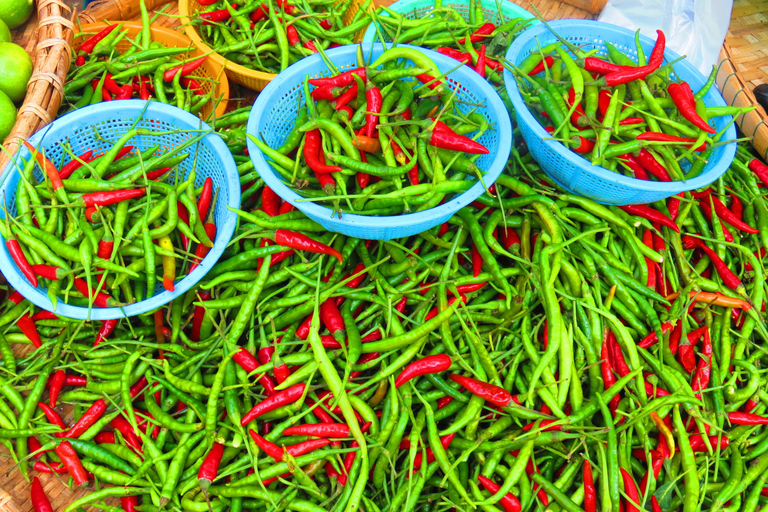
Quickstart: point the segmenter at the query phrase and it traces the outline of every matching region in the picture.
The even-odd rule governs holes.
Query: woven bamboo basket
[[[37,8],[38,22],[34,50],[30,52],[34,63],[34,69],[28,85],[26,97],[18,113],[16,122],[4,145],[4,150],[0,156],[0,174],[9,160],[9,154],[14,154],[20,143],[20,138],[24,140],[54,119],[61,103],[63,95],[63,84],[70,65],[70,50],[73,40],[74,14],[69,6],[60,0],[39,0]]]
[[[758,85],[768,82],[768,50],[764,42],[768,36],[768,2],[757,0],[739,0],[734,4],[729,32],[720,54],[717,81],[718,86],[728,104],[739,107],[756,106],[755,110],[739,117],[736,122],[745,136],[752,137],[755,149],[763,159],[768,158],[768,113],[757,103],[752,91]]]
[[[224,66],[230,79],[235,82],[254,90],[260,91],[278,75],[253,70],[233,62],[216,53],[212,53],[210,58]],[[185,33],[202,52],[208,53],[213,50],[201,39],[196,27],[192,25],[189,16],[202,8],[197,0],[179,0],[179,11],[181,15]],[[349,23],[362,5],[363,0],[354,0],[342,18],[345,25]],[[355,40],[359,42],[365,30],[363,28],[356,36]]]
[[[229,94],[229,83],[221,65],[209,57],[192,75],[197,77],[219,81],[218,85],[206,80],[201,81],[202,90],[206,95],[213,86],[215,88],[213,98],[221,98],[215,109],[215,116],[221,116],[226,111]],[[151,28],[152,40],[159,42],[168,47],[187,47],[192,46],[192,42],[182,34],[170,29],[153,24]],[[82,33],[87,34],[77,38],[74,42],[73,48],[77,50],[87,37],[100,31],[114,22],[100,23],[85,24],[80,27]],[[130,37],[135,38],[142,28],[141,22],[123,22],[123,29],[127,30]],[[194,46],[188,53],[180,54],[176,58],[180,60],[200,57],[204,53]],[[213,110],[214,104],[212,101],[199,112],[202,119],[207,119]],[[131,44],[124,40],[117,44],[118,52],[126,51]]]

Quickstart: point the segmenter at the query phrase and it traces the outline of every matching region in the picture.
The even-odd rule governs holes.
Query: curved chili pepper
[[[480,49],[475,67],[475,71],[482,77],[485,78],[486,74],[486,48],[484,44],[482,44]]]
[[[486,22],[470,35],[469,40],[472,44],[473,43],[479,42],[484,40],[491,35],[496,28],[495,24],[488,22]],[[459,44],[466,44],[466,37],[459,40]]]
[[[280,407],[294,403],[302,396],[306,387],[305,383],[301,383],[290,387],[282,391],[276,392],[256,405],[247,413],[242,417],[241,425],[244,426],[254,419]]]
[[[307,131],[305,137],[305,142],[303,150],[303,155],[308,167],[319,175],[337,172],[342,172],[342,167],[327,165],[324,160],[320,157],[320,153],[322,146],[321,134],[319,129]],[[335,188],[335,182],[331,177],[325,177],[330,180],[330,184]]]
[[[294,435],[305,435],[313,437],[334,438],[347,438],[351,436],[349,426],[343,423],[319,423],[315,424],[308,424],[292,426],[285,429],[283,434],[287,436]]]
[[[80,46],[79,51],[87,54],[91,54],[96,45],[114,30],[119,26],[117,24],[113,24],[103,29],[99,32],[87,40]]]
[[[624,485],[624,491],[626,495],[626,512],[641,512],[641,509],[637,505],[641,503],[641,499],[635,482],[631,475],[623,468],[620,468],[622,478]]]
[[[768,418],[766,417],[751,413],[737,412],[728,412],[728,420],[731,424],[738,425],[764,425],[768,424]]]
[[[554,62],[554,58],[551,56],[547,56],[542,60],[540,60],[538,64],[528,73],[529,76],[533,76],[545,71],[545,65],[547,69],[552,69]]]
[[[351,84],[354,80],[354,74],[365,80],[366,78],[366,69],[362,67],[358,68],[355,68],[331,77],[313,78],[308,79],[308,82],[312,85],[320,87],[322,86],[341,87]]]
[[[378,87],[369,84],[366,89],[366,99],[367,105],[366,110],[368,113],[365,118],[365,130],[364,134],[368,137],[373,137],[379,122],[379,114],[381,111],[383,101],[381,92]]]
[[[627,205],[619,206],[622,210],[632,215],[635,215],[665,226],[668,227],[674,231],[679,233],[681,228],[671,219],[662,213],[649,207],[649,206],[642,204],[637,205]]]
[[[38,287],[38,280],[33,268],[28,261],[17,239],[9,236],[9,237],[6,241],[6,246],[10,254],[12,259],[17,265],[22,274],[27,278],[34,287]]]
[[[30,500],[32,504],[34,512],[55,512],[48,498],[38,477],[33,477],[32,482]]]
[[[58,413],[50,406],[42,402],[38,402],[38,407],[42,410],[46,417],[49,423],[58,427],[63,431],[56,434],[56,437],[63,437],[63,432],[67,430],[66,424],[63,421]]]
[[[759,178],[763,185],[768,186],[768,166],[764,165],[759,159],[755,158],[749,162],[748,167]]]
[[[489,150],[484,146],[468,137],[451,132],[451,133],[437,130],[433,130],[429,140],[429,144],[437,148],[446,149],[472,154],[488,154]]]
[[[595,73],[604,75],[615,72],[620,71],[623,67],[594,57],[588,57],[583,60],[583,68],[590,73]]]
[[[343,319],[341,313],[337,307],[335,299],[332,298],[327,300],[320,306],[319,311],[320,319],[331,334],[337,341],[342,342],[345,338],[345,328]]]
[[[83,166],[83,162],[88,163],[96,159],[98,157],[94,155],[94,150],[90,150],[86,152],[73,159],[62,167],[59,172],[59,177],[63,180],[70,177],[74,171]]]
[[[637,159],[646,171],[661,181],[671,181],[671,178],[667,170],[656,159],[647,149],[641,149],[638,154]]]
[[[108,338],[112,334],[119,323],[119,319],[109,319],[111,320],[102,321],[102,325],[97,333],[93,346],[97,346]]]
[[[609,336],[610,330],[606,329],[604,334],[602,347],[601,348],[601,356],[600,369],[604,384],[604,388],[607,389],[616,383],[616,377],[612,374],[609,351]],[[615,415],[616,409],[620,400],[618,393],[610,400],[609,405],[612,415]]]
[[[72,478],[76,486],[82,486],[88,484],[88,477],[86,472],[82,465],[81,461],[71,444],[65,440],[60,443],[54,450],[61,460],[63,465]]]
[[[66,374],[65,374],[64,370],[57,370],[51,378],[50,380],[49,397],[49,402],[51,407],[55,409],[58,396],[64,384]]]
[[[30,317],[28,313],[25,313],[17,320],[16,324],[22,332],[32,343],[35,348],[41,348],[42,343],[38,330],[34,321]]]
[[[585,512],[597,512],[597,495],[594,483],[591,465],[589,461],[585,459],[584,461],[583,470],[584,502],[584,508]]]
[[[723,283],[731,289],[736,290],[743,288],[743,284],[736,274],[731,271],[726,264],[717,254],[714,250],[709,247],[700,239],[685,234],[681,239],[685,248],[690,249],[698,248],[704,251],[707,255],[723,281]]]
[[[521,504],[517,497],[516,497],[511,493],[506,493],[499,501],[505,512],[520,512],[521,508]],[[478,475],[478,480],[485,489],[492,494],[496,494],[500,488],[500,486],[488,478],[482,475]]]
[[[209,252],[211,248],[200,242],[196,248],[193,261],[190,266],[188,273],[190,273],[199,265]],[[216,227],[214,223],[210,222],[206,222],[204,225],[204,229],[209,239],[213,240],[216,235]]]
[[[668,92],[671,98],[681,115],[692,124],[698,128],[708,133],[713,134],[717,131],[712,127],[703,119],[699,115],[696,110],[696,105],[691,92],[689,97],[690,87],[686,91],[684,85],[677,83],[671,83],[668,88]],[[686,82],[685,86],[689,85]]]
[[[106,403],[104,399],[98,399],[88,408],[78,420],[63,436],[69,438],[77,438],[79,437],[101,418],[106,411],[107,407]]]
[[[198,473],[198,480],[201,488],[206,490],[216,478],[218,474],[218,470],[221,462],[224,449],[224,445],[215,441],[211,448],[200,466]]]
[[[637,140],[660,142],[673,142],[678,143],[682,146],[690,149],[697,140],[693,138],[682,137],[656,132],[645,132],[636,136]],[[700,152],[706,150],[706,144],[704,143],[694,149],[694,151]]]
[[[82,279],[75,277],[74,282],[75,286],[81,294],[90,299],[92,298],[93,302],[96,307],[106,308],[121,305],[110,296],[100,291],[98,295],[94,296],[94,290],[90,289],[86,282]]]
[[[512,400],[511,394],[501,387],[472,378],[456,374],[451,374],[449,378],[468,390],[473,394],[485,400],[494,405],[501,407],[505,407],[509,405]]]
[[[282,246],[289,247],[293,249],[328,255],[337,258],[339,262],[342,262],[342,255],[336,250],[320,242],[318,242],[302,234],[286,230],[279,229],[275,231],[274,238],[275,243]]]
[[[398,388],[410,380],[418,376],[441,372],[449,369],[452,363],[451,357],[446,354],[436,354],[438,355],[427,356],[411,363],[402,370],[395,380],[395,387]]]

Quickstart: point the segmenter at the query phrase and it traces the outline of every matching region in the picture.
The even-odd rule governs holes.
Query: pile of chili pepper
[[[366,28],[370,22],[368,11],[370,0],[357,4],[358,0],[331,1],[321,0],[271,0],[264,2],[232,3],[227,0],[198,0],[203,9],[195,12],[191,22],[196,28],[202,39],[216,52],[232,62],[257,71],[276,74],[305,57],[329,48],[352,43],[356,33]],[[357,9],[348,24],[344,24],[343,20],[349,9]]]
[[[525,19],[519,18],[507,19],[500,13],[487,13],[480,1],[470,0],[465,14],[458,11],[452,6],[435,6],[431,12],[423,13],[410,12],[400,13],[382,5],[373,13],[378,39],[386,42],[405,43],[429,48],[471,67],[490,82],[496,85],[502,85],[502,62],[507,50],[517,35],[527,28],[535,18]],[[500,86],[499,91],[507,103],[506,90]],[[493,20],[505,20],[498,25]]]
[[[21,471],[32,477],[31,492],[35,510],[50,510],[39,480],[54,478],[96,490],[70,503],[62,512],[93,506],[109,511],[132,511],[329,510],[402,511],[492,510],[517,511],[754,511],[768,504],[768,396],[763,375],[768,334],[763,318],[768,248],[768,167],[741,147],[729,172],[708,187],[647,205],[607,206],[558,190],[523,147],[515,147],[508,168],[490,191],[440,226],[411,237],[384,242],[355,239],[325,231],[257,181],[248,182],[252,164],[240,163],[241,182],[247,186],[238,228],[223,257],[197,286],[161,309],[112,323],[74,321],[39,310],[11,290],[0,306],[0,434]],[[239,112],[231,114],[229,127],[237,127]],[[40,346],[22,356],[29,343]]]
[[[212,178],[198,179],[194,169],[187,175],[179,166],[194,158],[195,146],[205,134],[197,134],[172,149],[161,149],[165,133],[133,127],[115,141],[113,146],[101,153],[90,150],[78,156],[65,146],[62,161],[55,163],[48,159],[43,150],[24,142],[32,157],[19,165],[20,180],[17,188],[15,217],[8,216],[0,228],[12,257],[19,270],[33,286],[45,288],[51,301],[91,307],[115,307],[140,301],[163,289],[173,291],[175,281],[184,277],[200,263],[213,245],[216,229],[213,217],[218,190],[214,190]],[[141,151],[130,144],[134,136],[148,137],[158,144]],[[165,183],[170,177],[176,185]]]
[[[144,1],[140,2],[143,27],[135,39],[129,38],[127,29],[123,29],[121,24],[112,24],[87,38],[76,52],[64,86],[64,100],[60,109],[60,115],[82,107],[105,101],[128,99],[156,100],[173,105],[196,114],[210,103],[219,99],[215,97],[215,79],[201,77],[197,71],[208,57],[185,58],[192,48],[165,47],[161,42],[152,41],[150,26],[152,22],[162,11],[158,12],[151,20]],[[125,51],[119,52],[116,45],[126,43],[130,45]]]
[[[707,107],[702,100],[715,81],[716,68],[701,88],[694,92],[688,84],[674,75],[673,62],[664,62],[665,36],[661,30],[650,55],[646,58],[637,33],[637,63],[607,41],[604,49],[598,48],[586,51],[565,40],[536,49],[518,65],[509,64],[525,101],[536,118],[554,138],[592,163],[621,174],[643,180],[676,181],[696,177],[703,171],[715,145],[731,142],[719,140],[726,131],[717,132],[711,125],[711,119],[722,116],[738,116],[754,108],[724,107]],[[609,58],[605,59],[594,56],[606,50]]]
[[[358,57],[360,66],[329,77],[311,78],[304,84],[306,106],[301,105],[295,125],[279,148],[272,148],[252,134],[247,134],[271,161],[272,168],[300,194],[318,201],[332,201],[336,212],[370,215],[393,215],[430,209],[441,204],[445,197],[468,190],[475,182],[464,177],[480,178],[484,173],[474,161],[490,151],[476,140],[494,128],[483,114],[474,110],[465,114],[434,63],[418,49],[396,47],[385,51],[367,67],[360,53]],[[395,63],[399,59],[410,61],[401,67]]]

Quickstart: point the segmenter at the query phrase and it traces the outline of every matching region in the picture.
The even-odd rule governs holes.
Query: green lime
[[[26,93],[27,84],[31,76],[33,68],[32,62],[30,57],[24,49],[13,43],[4,42],[0,44],[0,91],[4,92],[14,102],[22,101]]]
[[[0,20],[0,42],[10,42],[12,38],[10,31],[10,30],[5,22],[1,19]]]
[[[34,4],[33,0],[0,0],[0,19],[6,24],[8,28],[13,29],[23,24],[31,15]]]
[[[8,96],[4,93],[0,91],[0,143],[2,143],[9,134],[16,120],[17,115],[17,111],[15,106]]]

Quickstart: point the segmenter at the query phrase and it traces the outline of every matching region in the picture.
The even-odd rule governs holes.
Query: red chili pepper
[[[337,166],[326,165],[324,159],[319,158],[322,142],[320,131],[316,129],[306,132],[303,154],[305,160],[310,169],[319,175],[324,174],[338,172],[342,171],[341,167]],[[331,186],[335,189],[335,182],[333,178],[329,177]]]
[[[540,60],[538,64],[528,73],[528,76],[533,76],[545,71],[545,65],[547,69],[551,69],[554,63],[554,58],[551,56],[547,56],[542,60]]]
[[[598,110],[600,114],[601,119],[603,118],[608,110],[611,98],[611,92],[605,89],[599,90],[598,99]]]
[[[88,408],[78,420],[63,436],[69,438],[77,438],[81,435],[100,419],[106,411],[107,407],[106,403],[104,399],[98,399]]]
[[[137,512],[139,505],[139,496],[120,496],[120,502],[124,512]]]
[[[708,200],[704,201],[700,201],[699,206],[706,217],[711,223],[712,220],[712,209],[710,204]],[[733,242],[734,238],[730,231],[727,227],[725,223],[721,223],[724,238],[726,242]]]
[[[432,90],[434,90],[441,86],[444,83],[440,80],[437,80],[432,76],[428,74],[420,74],[415,77],[424,84],[428,84],[427,87]]]
[[[727,265],[717,254],[714,250],[709,247],[700,239],[687,235],[683,235],[682,241],[685,248],[690,249],[697,248],[705,252],[714,266],[725,285],[734,290],[739,290],[743,285],[738,276],[729,269]]]
[[[228,9],[224,8],[225,9],[216,10],[198,14],[203,20],[202,25],[209,25],[215,23],[225,22],[231,19],[231,15]],[[237,4],[233,4],[232,7],[233,9],[237,9]],[[166,79],[167,82],[171,80]],[[172,81],[173,76],[171,76]]]
[[[182,76],[188,75],[201,66],[207,58],[207,56],[203,56],[193,61],[174,67],[164,72],[164,79],[167,83],[173,81],[174,78],[180,71]],[[225,8],[224,10],[227,14],[227,20],[229,13]],[[202,17],[206,14],[213,14],[211,13],[204,13],[200,16]],[[223,20],[215,20],[219,22]]]
[[[90,150],[78,156],[78,158],[74,158],[69,162],[63,166],[59,172],[59,176],[62,180],[67,178],[71,176],[74,171],[83,166],[83,162],[89,163],[98,157],[94,155],[94,150]]]
[[[38,477],[33,477],[32,482],[30,500],[32,504],[34,512],[54,512],[52,505],[47,497]]]
[[[641,149],[638,154],[637,159],[646,171],[661,181],[671,181],[671,178],[667,170],[656,159],[647,149]]]
[[[297,457],[306,454],[326,446],[332,442],[327,439],[312,439],[284,447],[290,456]]]
[[[308,424],[292,426],[285,429],[283,434],[287,436],[294,435],[305,435],[313,437],[334,438],[346,438],[350,437],[349,425],[342,423],[318,423],[316,424]]]
[[[635,215],[665,226],[668,227],[674,231],[679,233],[680,229],[674,221],[659,211],[655,210],[644,204],[638,204],[636,205],[630,205],[618,206],[624,211],[632,215]]]
[[[597,497],[591,466],[589,461],[585,459],[583,469],[584,500],[584,506],[585,512],[597,512]]]
[[[434,307],[425,317],[425,321],[429,320],[435,317],[439,312],[439,311],[438,307]],[[448,307],[449,307],[456,301],[456,297],[452,297],[452,298],[448,300]],[[463,303],[467,303],[467,297],[464,295],[460,295],[460,297]]]
[[[764,425],[768,424],[768,418],[756,414],[740,412],[728,412],[728,419],[731,424],[738,425]]]
[[[496,27],[496,25],[490,22],[486,22],[473,33],[470,35],[469,39],[471,43],[479,42],[484,40],[492,34]],[[462,38],[458,43],[465,44],[467,38]]]
[[[120,304],[110,296],[102,292],[94,297],[94,290],[91,290],[83,279],[78,278],[74,278],[75,286],[80,293],[89,299],[93,297],[93,302],[96,307],[104,308],[117,306]]]
[[[620,469],[624,485],[624,491],[626,495],[626,512],[641,512],[641,509],[637,505],[641,503],[641,501],[637,487],[635,482],[631,475],[623,468]]]
[[[502,388],[498,386],[465,376],[455,374],[451,374],[449,378],[468,390],[473,394],[485,400],[494,405],[501,407],[505,407],[509,405],[512,400],[511,394]]]
[[[353,84],[348,90],[340,95],[336,99],[336,109],[340,112],[345,111],[348,115],[348,119],[352,119],[351,118],[354,114],[351,108],[347,106],[350,102],[356,99],[358,90],[357,84]],[[364,131],[364,127],[360,132]]]
[[[696,141],[696,139],[676,136],[657,132],[645,132],[636,136],[637,140],[660,142],[673,142],[678,143],[684,147],[691,148]],[[704,143],[693,150],[699,152],[706,150],[706,144]]]
[[[415,457],[413,467],[413,471],[407,474],[407,478],[408,477],[420,469],[423,461],[423,452],[419,451]],[[452,441],[456,434],[451,434],[440,437],[440,442],[444,449],[448,449]],[[427,459],[427,464],[430,464],[436,460],[433,452],[431,448],[426,449]]]
[[[261,209],[271,217],[275,217],[279,214],[280,198],[270,187],[266,186],[262,189],[262,204]]]
[[[121,433],[126,444],[135,450],[141,452],[141,442],[133,428],[125,418],[121,416],[116,416],[109,424],[117,431]]]
[[[216,442],[214,442],[210,450],[203,461],[198,472],[198,479],[200,486],[205,491],[217,477],[219,466],[221,462],[224,448],[223,444]]]
[[[79,51],[86,54],[91,54],[96,45],[114,30],[119,26],[115,24],[107,27],[103,29],[99,32],[87,40],[80,46]]]
[[[604,75],[611,73],[617,72],[622,70],[623,66],[618,65],[593,57],[588,57],[584,59],[584,69],[589,72]]]
[[[626,154],[618,157],[618,161],[629,168],[633,173],[635,178],[645,180],[649,180],[648,173],[638,159],[630,154]]]
[[[87,485],[88,481],[88,477],[77,454],[71,444],[65,440],[60,443],[55,449],[56,454],[58,455],[67,471],[73,479],[76,486],[80,486]]]
[[[452,48],[446,47],[437,47],[437,52],[452,58],[456,60],[465,64],[471,63],[473,57],[467,52],[462,52],[458,50]]]
[[[506,493],[499,501],[505,512],[520,512],[522,507],[520,501],[511,493]],[[488,478],[482,475],[478,475],[478,480],[485,489],[492,494],[496,494],[499,490],[500,486]]]
[[[55,408],[58,397],[64,384],[66,374],[65,374],[64,370],[57,370],[51,378],[50,380],[49,399],[50,407]]]
[[[50,462],[36,461],[34,465],[33,464],[33,469],[39,472],[47,474],[63,474],[67,473],[67,469],[59,462]]]
[[[750,226],[742,221],[721,202],[719,198],[712,194],[708,194],[704,202],[707,202],[711,199],[713,205],[718,218],[729,224],[739,230],[751,234],[758,234],[759,230]]]
[[[365,80],[366,78],[366,69],[361,67],[347,71],[332,77],[316,78],[310,78],[308,81],[311,85],[318,86],[342,87],[350,84],[354,82],[354,74]]]
[[[708,133],[713,134],[717,131],[712,127],[703,119],[699,115],[696,111],[696,104],[692,94],[688,95],[690,87],[686,90],[682,84],[673,83],[667,88],[670,97],[680,113],[685,119],[698,128]],[[686,87],[689,84],[684,83]]]
[[[30,317],[27,312],[25,313],[15,322],[22,332],[32,343],[35,348],[39,348],[43,345],[38,331],[34,321]]]
[[[429,144],[434,147],[473,154],[488,154],[489,150],[484,146],[468,137],[451,132],[442,131],[435,128],[431,134]]]
[[[206,256],[211,248],[201,243],[196,247],[195,256],[189,270],[190,273],[199,265]],[[206,222],[204,225],[204,229],[209,239],[214,240],[216,233],[216,226],[211,222]]]
[[[689,441],[694,452],[708,452],[703,437],[699,434],[689,436]],[[724,435],[723,436],[709,436],[709,441],[713,448],[713,449],[717,449],[718,442],[721,450],[725,450],[729,446],[730,442],[729,438]],[[675,451],[679,451],[679,446],[677,446]]]
[[[365,130],[364,134],[369,137],[373,137],[379,122],[379,115],[376,115],[381,112],[382,104],[382,95],[378,87],[369,84],[366,89],[366,100],[367,104],[366,111],[369,112],[366,116],[365,121]]]
[[[594,148],[595,142],[592,140],[587,139],[579,135],[572,137],[573,141],[579,144],[577,147],[572,147],[572,150],[578,153],[587,153],[591,152]]]
[[[148,88],[148,83],[142,80],[139,87],[139,98],[144,101],[147,101],[151,99],[151,95]],[[128,499],[134,497],[123,497],[120,499]]]
[[[286,28],[286,35],[289,45],[294,46],[300,45],[300,38],[297,29],[292,25],[288,25]]]
[[[768,186],[768,166],[767,166],[756,158],[749,162],[748,166],[762,182],[764,185]]]
[[[282,391],[276,392],[264,400],[257,404],[246,414],[242,417],[241,425],[244,426],[254,419],[280,407],[294,403],[303,395],[306,386],[303,382],[290,387]]]
[[[638,343],[639,347],[646,349],[654,345],[659,341],[655,331],[652,331],[644,338]],[[662,326],[662,334],[666,334],[674,328],[671,323],[665,322]]]
[[[438,355],[427,356],[411,363],[400,372],[395,381],[395,387],[398,388],[410,380],[418,376],[446,371],[450,368],[452,361],[451,357],[446,354],[436,354]]]
[[[607,389],[616,383],[616,378],[612,372],[609,353],[609,335],[610,331],[606,328],[604,335],[601,351],[601,356],[600,369],[604,384],[604,388]],[[612,415],[615,415],[616,409],[620,400],[618,393],[610,400],[609,404]]]
[[[79,203],[88,206],[105,206],[140,197],[146,194],[146,189],[142,188],[138,188],[136,189],[116,190],[112,191],[88,193],[82,195],[79,199]]]
[[[17,239],[11,235],[12,238],[9,237],[6,241],[6,246],[12,258],[16,263],[22,273],[30,282],[34,287],[38,287],[38,280],[33,268],[29,263]]]
[[[193,319],[191,337],[192,341],[200,341],[200,329],[205,316],[205,307],[196,305],[193,314]],[[258,366],[257,361],[253,367],[254,368],[249,369],[244,366],[244,362],[240,362],[246,357],[241,354],[244,350],[249,357],[251,355],[243,348],[240,352],[236,353],[233,359],[248,372]],[[211,296],[209,292],[201,291],[198,299],[202,302],[210,300]]]
[[[336,250],[320,242],[314,240],[303,234],[281,229],[275,231],[274,240],[276,244],[298,250],[304,250],[309,252],[328,255],[337,258],[339,262],[342,262],[342,255]]]
[[[336,300],[332,298],[327,300],[320,306],[319,310],[320,318],[324,325],[338,342],[342,342],[345,338],[345,328],[342,316],[336,304]]]
[[[482,44],[480,50],[478,53],[478,57],[477,62],[475,66],[475,70],[481,77],[485,78],[486,74],[486,48],[484,44]]]
[[[38,406],[43,412],[48,420],[48,422],[60,428],[63,431],[54,435],[57,437],[61,437],[65,434],[62,433],[67,430],[66,424],[63,421],[58,413],[51,407],[49,405],[42,402],[38,402]]]
[[[102,324],[96,336],[93,346],[97,346],[108,338],[112,334],[119,323],[119,319],[109,319],[111,320],[102,321]]]

